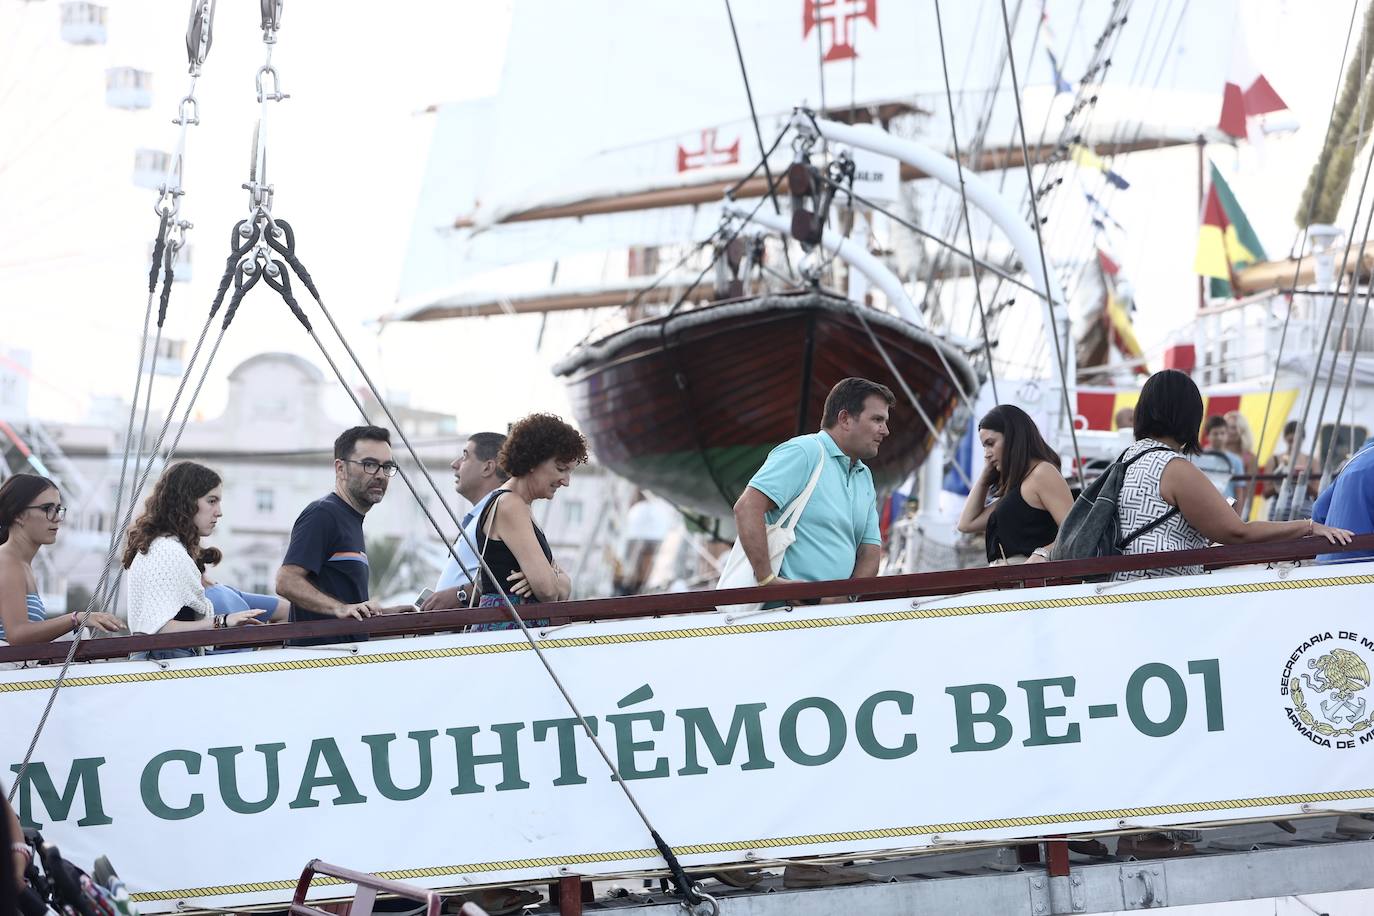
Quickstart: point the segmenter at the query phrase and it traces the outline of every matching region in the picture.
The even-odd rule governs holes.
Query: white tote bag
[[[817,484],[825,465],[825,451],[823,445],[817,440],[819,460],[805,489],[782,513],[775,522],[767,526],[766,530],[771,570],[776,575],[780,569],[786,552],[796,539],[794,530]],[[753,570],[738,537],[723,567],[716,588],[721,589],[751,587],[757,584]],[[762,603],[743,604],[718,606],[718,611],[731,614],[746,613],[758,610],[762,607]]]

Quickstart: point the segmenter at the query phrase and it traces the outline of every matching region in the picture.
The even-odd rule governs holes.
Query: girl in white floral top
[[[194,462],[181,462],[168,468],[157,483],[143,513],[129,531],[122,563],[128,571],[129,627],[133,634],[150,634],[257,624],[255,609],[216,616],[201,582],[205,566],[219,561],[219,550],[201,547],[200,539],[211,534],[221,516],[222,486],[218,473]],[[186,657],[199,654],[198,648],[168,648],[135,653],[134,659],[161,659]]]

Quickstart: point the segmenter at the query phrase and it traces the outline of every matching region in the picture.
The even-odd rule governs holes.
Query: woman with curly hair
[[[575,428],[552,414],[536,413],[523,418],[513,425],[497,457],[498,465],[511,477],[504,486],[496,490],[478,520],[476,548],[495,578],[482,573],[480,607],[504,607],[503,593],[515,604],[566,600],[571,593],[570,576],[556,564],[544,533],[532,518],[531,505],[537,499],[552,499],[558,490],[569,485],[573,469],[588,459],[585,439]],[[506,629],[515,626],[511,623],[477,625],[474,629]]]
[[[200,539],[211,534],[221,516],[222,488],[220,475],[207,467],[186,460],[167,468],[157,483],[141,515],[129,531],[122,562],[128,571],[129,627],[133,634],[148,634],[228,627],[256,623],[257,610],[249,610],[228,614],[216,614],[201,581],[206,566],[219,562],[220,553],[216,548],[201,548]],[[181,658],[201,654],[197,648],[172,648],[133,653],[134,660]]]
[[[22,473],[13,475],[0,486],[0,644],[21,645],[49,642],[74,631],[81,615],[74,613],[48,618],[31,564],[41,547],[55,543],[66,511],[56,484],[46,477]],[[87,625],[106,632],[116,632],[122,628],[121,621],[108,613],[94,612],[86,620]]]

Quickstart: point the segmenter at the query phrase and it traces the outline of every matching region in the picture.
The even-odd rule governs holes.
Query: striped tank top
[[[35,623],[44,621],[47,617],[45,607],[40,596],[34,593],[30,593],[26,595],[26,605],[28,621]],[[0,624],[0,640],[6,639],[4,631],[3,624]]]

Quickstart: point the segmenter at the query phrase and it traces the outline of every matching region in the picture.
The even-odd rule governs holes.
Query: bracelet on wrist
[[[770,573],[767,577],[761,580],[757,580],[757,586],[765,586],[774,581],[777,577],[776,573]]]
[[[18,854],[24,855],[28,861],[32,862],[34,855],[33,850],[28,844],[21,842],[14,842],[10,844],[11,852]]]
[[[80,627],[80,618],[78,612],[71,612],[71,630],[75,633]]]

